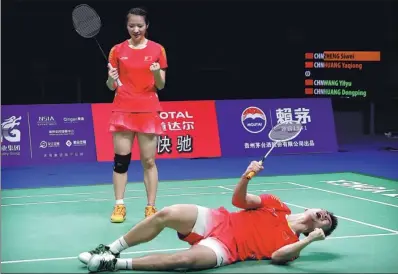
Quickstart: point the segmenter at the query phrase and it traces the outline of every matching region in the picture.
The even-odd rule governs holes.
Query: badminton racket
[[[283,142],[291,141],[299,135],[303,128],[303,127],[300,122],[294,121],[286,121],[281,123],[280,123],[273,127],[271,130],[268,135],[269,139],[273,141],[272,146],[270,149],[263,157],[260,161],[261,166],[265,160],[278,143]],[[246,176],[247,179],[251,179],[255,174],[255,172],[251,170]]]
[[[96,37],[100,30],[102,25],[100,17],[97,13],[93,8],[86,4],[80,4],[73,9],[72,14],[72,19],[75,30],[78,34],[84,38],[94,38],[94,39],[102,53],[105,59],[108,63],[108,67],[113,70],[113,68],[103,50],[101,46]],[[116,79],[119,86],[122,86],[120,79]]]

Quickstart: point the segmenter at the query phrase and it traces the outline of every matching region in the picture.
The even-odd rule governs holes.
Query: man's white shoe
[[[92,256],[93,255],[89,252],[82,252],[84,253],[80,253],[78,257],[78,258],[83,264],[87,264],[91,258]]]
[[[116,269],[116,264],[117,260],[114,255],[110,254],[107,254],[99,255],[96,254],[92,256],[87,265],[88,270],[91,272],[111,271],[115,271]]]
[[[78,258],[82,263],[87,265],[89,261],[92,257],[94,255],[102,255],[106,254],[111,255],[115,258],[119,258],[120,256],[120,254],[113,254],[110,250],[108,246],[101,244],[98,247],[93,250],[85,252],[80,253],[78,257]]]

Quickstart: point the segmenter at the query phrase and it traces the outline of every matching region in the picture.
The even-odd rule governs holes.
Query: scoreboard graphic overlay
[[[377,70],[381,59],[381,55],[380,51],[326,51],[322,52],[305,52],[305,69],[304,92],[306,96],[352,98],[367,98],[371,93],[376,92],[374,84],[378,81]]]

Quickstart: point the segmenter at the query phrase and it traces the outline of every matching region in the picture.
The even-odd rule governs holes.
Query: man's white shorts
[[[197,206],[198,212],[196,222],[191,232],[191,234],[199,236],[201,239],[195,244],[206,246],[212,250],[216,255],[217,259],[217,263],[216,267],[218,267],[229,264],[229,251],[224,244],[217,239],[212,237],[207,237],[209,230],[211,227],[212,218],[210,209],[202,206]]]

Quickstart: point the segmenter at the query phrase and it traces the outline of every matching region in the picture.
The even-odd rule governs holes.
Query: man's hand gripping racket
[[[97,13],[93,8],[86,4],[82,4],[77,6],[76,6],[72,12],[72,17],[73,25],[77,33],[84,38],[94,38],[104,57],[107,62],[108,60],[105,54],[100,45],[96,37],[100,30],[102,25],[100,17]],[[114,71],[113,66],[108,61],[108,66],[110,70]],[[121,82],[118,77],[116,80],[119,86],[123,86]]]
[[[265,154],[259,162],[261,166],[265,160],[277,144],[281,142],[285,142],[290,141],[298,136],[302,130],[302,124],[296,121],[287,121],[282,123],[278,124],[272,128],[268,135],[269,139],[273,141],[272,146],[269,151]],[[247,179],[252,179],[252,177],[256,175],[256,171],[250,171],[246,176]]]

